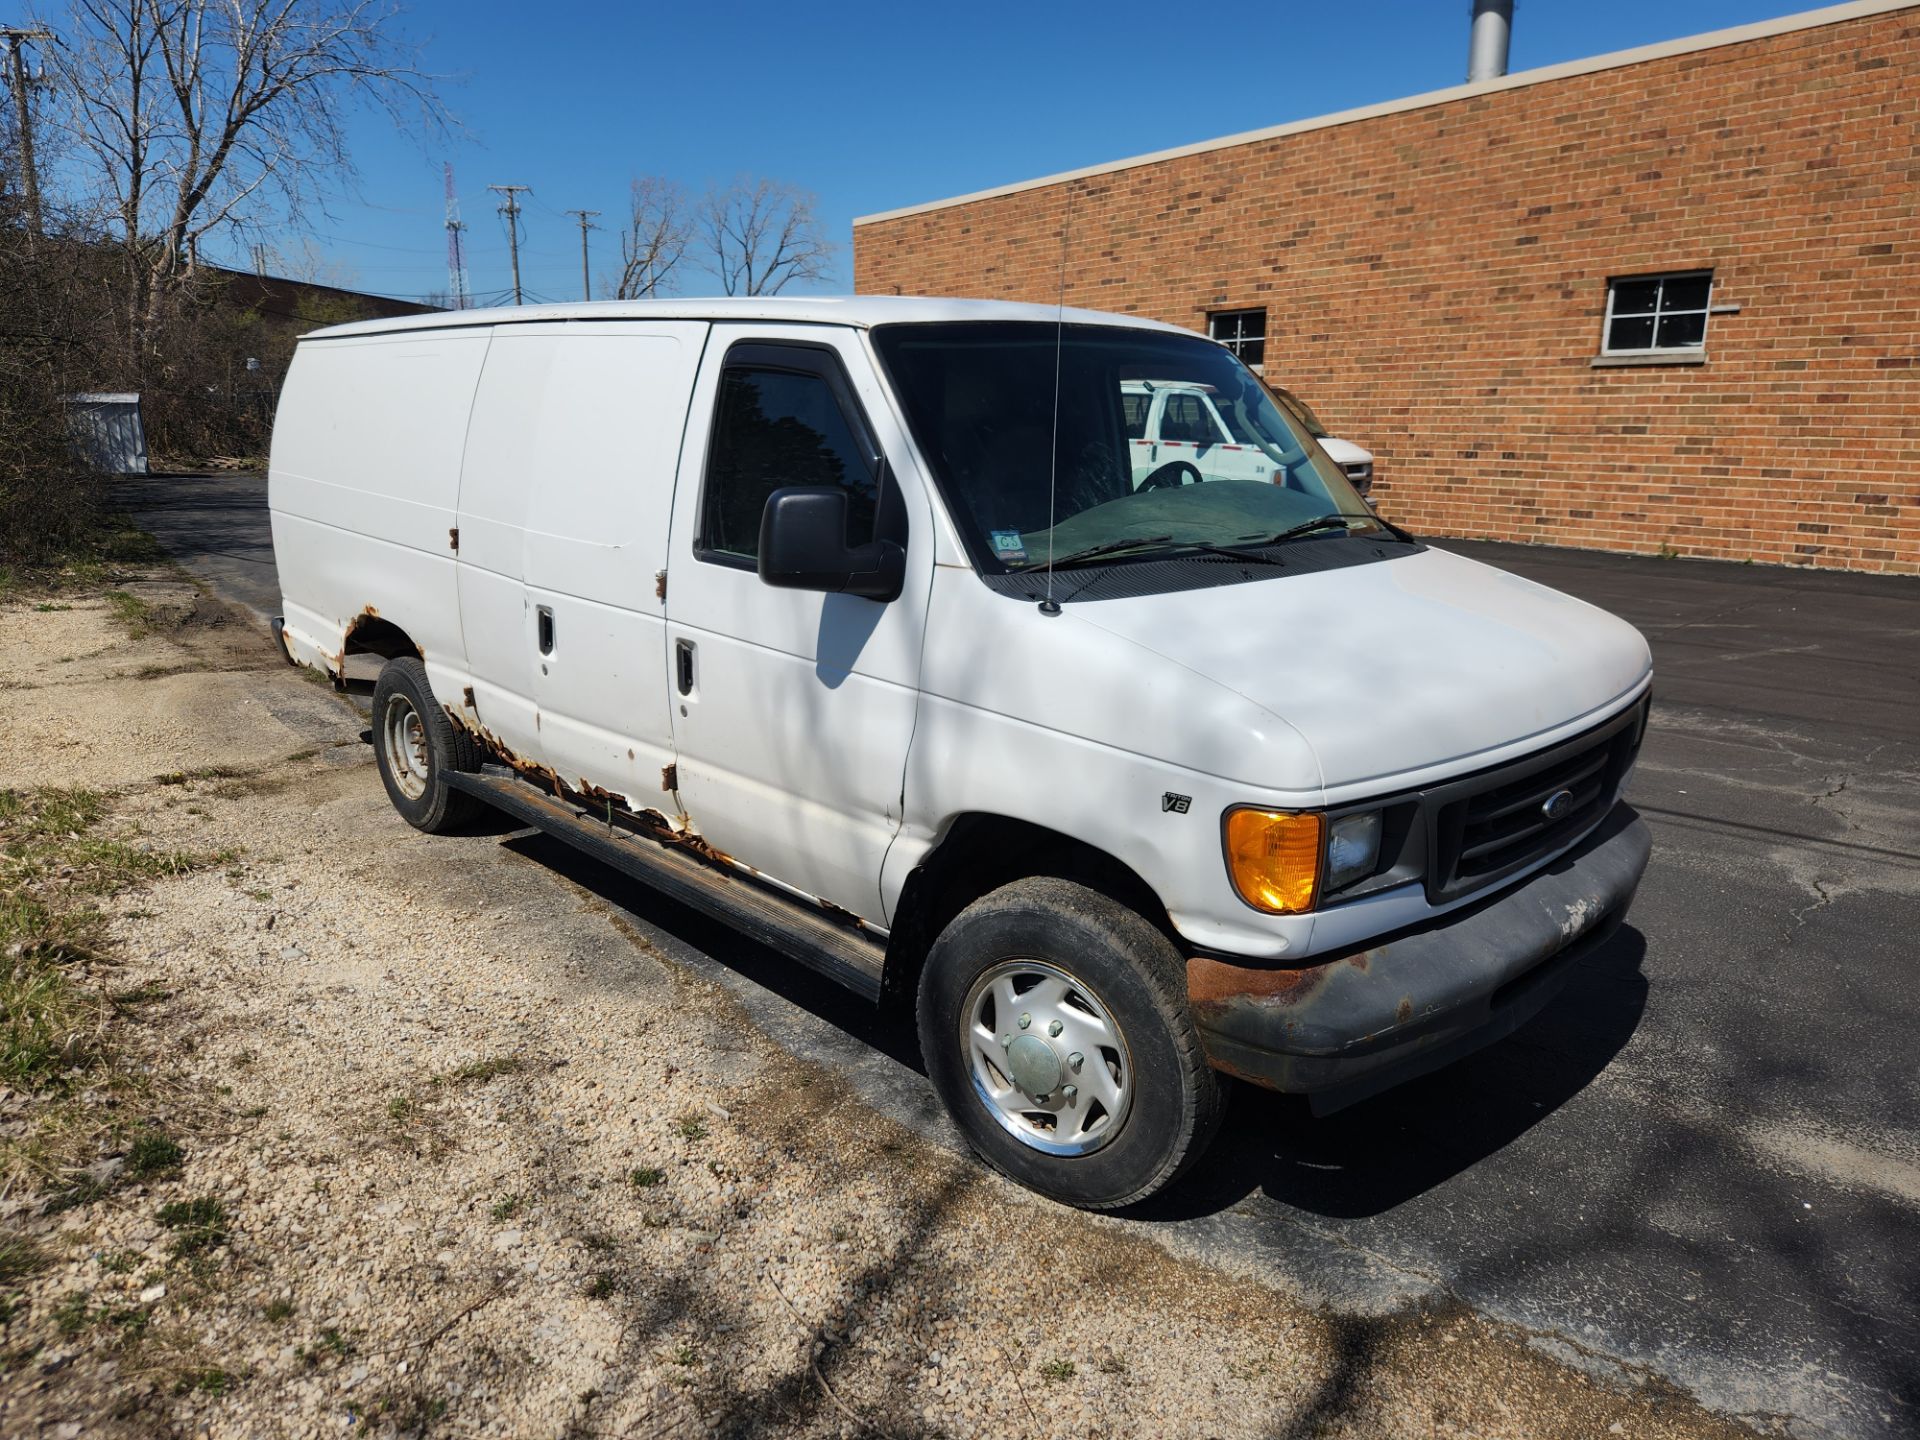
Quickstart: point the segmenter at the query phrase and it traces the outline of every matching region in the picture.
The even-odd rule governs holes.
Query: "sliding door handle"
[[[539,652],[543,655],[552,655],[555,643],[554,616],[551,607],[543,605],[537,607],[537,640]]]
[[[679,694],[683,696],[691,695],[695,680],[694,658],[695,650],[694,642],[684,639],[676,640],[676,675]]]

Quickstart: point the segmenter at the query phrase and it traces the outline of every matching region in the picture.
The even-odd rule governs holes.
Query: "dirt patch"
[[[55,1209],[47,1192],[9,1196],[11,1237],[36,1257],[8,1277],[0,1433],[311,1435],[340,1433],[510,1435],[1724,1436],[1744,1433],[1652,1384],[1614,1387],[1538,1351],[1526,1335],[1446,1307],[1366,1319],[1327,1313],[1171,1257],[1121,1224],[1054,1207],[878,1117],[836,1073],[797,1060],[758,1031],[722,989],[682,969],[593,897],[543,867],[504,831],[430,840],[407,829],[387,807],[351,708],[278,662],[141,681],[125,672],[160,646],[182,667],[228,654],[188,627],[102,646],[65,707],[98,741],[64,749],[47,729],[22,729],[5,762],[17,776],[58,773],[110,788],[111,821],[158,849],[233,855],[106,902],[112,969],[95,980],[151,1086],[125,1102],[152,1135],[135,1168],[131,1123],[102,1128],[102,1192]],[[96,613],[78,608],[22,644],[48,649],[99,636]],[[0,612],[0,646],[28,633]]]

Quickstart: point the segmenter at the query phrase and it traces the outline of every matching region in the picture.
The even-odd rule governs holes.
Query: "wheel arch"
[[[882,1005],[912,1007],[927,952],[946,925],[973,901],[1005,884],[1034,875],[1072,880],[1131,908],[1179,944],[1166,908],[1155,891],[1131,866],[1104,850],[1062,832],[1032,822],[990,812],[971,812],[955,817],[936,846],[907,877],[895,910],[882,982]]]

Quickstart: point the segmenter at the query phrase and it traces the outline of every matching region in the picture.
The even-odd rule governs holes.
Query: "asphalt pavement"
[[[1797,1434],[1884,1437],[1920,1434],[1920,982],[1920,580],[1445,541],[1440,544],[1593,601],[1639,625],[1656,654],[1655,715],[1629,797],[1655,831],[1655,857],[1626,928],[1582,964],[1566,993],[1511,1039],[1429,1078],[1320,1121],[1289,1099],[1243,1089],[1220,1141],[1196,1173],[1134,1223],[1170,1249],[1351,1312],[1349,1363],[1358,1379],[1384,1318],[1409,1306],[1460,1304],[1531,1330],[1543,1350],[1628,1384],[1677,1384],[1714,1408]],[[732,990],[758,1022],[792,1049],[841,1069],[875,1106],[941,1143],[957,1144],[921,1075],[912,1035],[845,993],[540,836],[503,840],[618,905],[658,945]],[[135,481],[125,502],[166,548],[224,593],[262,614],[278,608],[261,480],[224,476]]]

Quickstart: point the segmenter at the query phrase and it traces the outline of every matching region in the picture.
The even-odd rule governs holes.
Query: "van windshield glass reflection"
[[[1044,322],[885,325],[874,330],[874,342],[977,567],[990,574],[1019,570],[1057,558],[1098,550],[1114,564],[1200,546],[1257,545],[1323,517],[1351,517],[1350,522],[1312,528],[1283,543],[1317,542],[1356,533],[1388,533],[1303,426],[1281,409],[1260,381],[1224,348],[1194,336],[1107,326],[1068,325],[1058,342],[1059,394],[1057,436],[1054,409],[1057,329]]]

